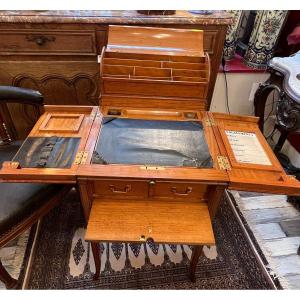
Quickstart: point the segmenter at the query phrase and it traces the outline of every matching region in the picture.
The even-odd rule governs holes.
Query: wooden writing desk
[[[6,162],[0,172],[0,179],[7,181],[73,183],[79,186],[82,204],[87,225],[86,240],[91,241],[96,265],[96,279],[100,271],[100,256],[97,241],[118,241],[142,243],[151,240],[158,243],[181,244],[195,245],[191,263],[191,279],[195,279],[195,269],[203,245],[214,245],[215,241],[212,226],[212,220],[220,203],[225,188],[248,191],[296,195],[300,195],[300,185],[298,181],[285,173],[259,129],[257,117],[238,116],[207,112],[203,109],[207,93],[207,88],[210,76],[210,66],[208,57],[203,51],[201,44],[201,31],[193,31],[194,42],[176,46],[174,39],[180,41],[185,32],[181,30],[170,30],[166,32],[151,28],[145,34],[145,29],[125,28],[130,38],[130,47],[115,42],[120,32],[124,37],[124,28],[113,27],[109,38],[108,47],[103,49],[101,69],[101,107],[71,106],[45,106],[45,112],[38,121],[13,162]],[[185,126],[195,126],[196,139],[185,138],[178,146],[189,143],[188,152],[193,145],[202,147],[203,153],[189,154],[188,165],[167,163],[148,163],[155,155],[145,158],[146,163],[131,155],[131,161],[126,160],[129,152],[123,152],[117,157],[118,161],[109,160],[98,152],[111,146],[100,141],[110,121],[122,124],[141,124],[135,128],[139,129],[147,123],[151,128],[153,144],[165,124],[180,131]],[[67,138],[79,138],[80,142],[67,150],[75,156],[69,167],[59,163],[53,167],[38,168],[26,165],[31,148],[25,154],[22,149],[26,143],[43,138],[53,138],[58,136],[63,146],[67,143]],[[131,125],[125,131],[126,138],[116,140],[121,148],[134,136]],[[209,155],[210,163],[193,165],[192,160],[205,152]],[[167,154],[173,155],[176,143],[181,136],[175,136],[168,145]],[[133,146],[139,146],[141,138],[133,142]],[[140,33],[145,39],[143,43],[138,37]],[[149,127],[145,127],[143,132],[149,134]],[[146,152],[152,145],[143,146]],[[56,151],[58,158],[63,150]],[[114,132],[118,134],[124,127]],[[43,140],[48,150],[47,140]],[[161,151],[159,155],[163,155],[167,152]],[[163,137],[159,143],[165,143]],[[154,43],[154,50],[149,50]],[[147,53],[142,52],[145,47]]]

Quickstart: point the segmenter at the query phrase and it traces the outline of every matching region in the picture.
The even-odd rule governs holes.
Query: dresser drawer
[[[173,182],[161,181],[157,181],[151,183],[149,190],[149,197],[161,198],[174,199],[193,199],[197,201],[203,199],[207,190],[207,185],[185,182]]]
[[[96,180],[92,182],[94,183],[93,198],[103,197],[116,198],[146,198],[148,195],[148,181],[141,181],[119,180]]]
[[[18,54],[29,55],[27,54],[42,55],[48,54],[57,55],[67,55],[71,54],[84,55],[96,55],[96,46],[95,32],[86,30],[80,31],[74,31],[64,30],[60,31],[52,30],[0,30],[0,53],[5,54]]]

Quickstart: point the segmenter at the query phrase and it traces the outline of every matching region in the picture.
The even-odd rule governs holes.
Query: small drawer
[[[59,31],[53,30],[1,30],[0,35],[0,52],[5,53],[29,55],[30,54],[41,55],[45,54],[52,55],[67,55],[71,54],[86,55],[96,55],[96,46],[95,32],[86,30],[82,31],[75,31],[63,30]]]
[[[205,79],[203,82],[195,82],[191,80],[187,81],[158,80],[154,80],[151,78],[138,79],[134,78],[132,79],[122,78],[105,77],[103,80],[103,94],[135,95],[137,96],[152,97],[170,97],[193,98],[205,98],[208,84]],[[188,80],[187,76],[184,80]]]
[[[95,198],[108,196],[109,198],[113,197],[118,198],[146,198],[148,195],[148,181],[141,181],[119,180],[96,180],[92,183],[94,184],[93,197]]]
[[[176,199],[194,199],[198,201],[205,199],[205,194],[207,190],[207,185],[203,184],[199,184],[186,182],[182,183],[183,182],[171,182],[153,181],[149,189],[149,197],[161,198]]]

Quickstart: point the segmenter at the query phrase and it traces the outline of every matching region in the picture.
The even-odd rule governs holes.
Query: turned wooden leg
[[[0,279],[5,285],[7,289],[12,289],[17,287],[18,281],[10,276],[10,275],[3,266],[1,260],[0,261]]]
[[[195,246],[193,251],[190,266],[190,272],[189,276],[191,281],[194,282],[196,281],[195,273],[198,261],[201,254],[202,254],[203,246]]]
[[[98,280],[100,275],[101,263],[100,255],[99,244],[95,242],[91,242],[91,246],[94,259],[95,265],[95,273],[93,277],[93,280]]]

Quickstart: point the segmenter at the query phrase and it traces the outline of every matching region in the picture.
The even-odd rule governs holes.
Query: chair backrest
[[[43,109],[44,101],[43,97],[41,93],[35,90],[29,89],[10,86],[0,86],[0,139],[4,142],[9,142],[16,138],[17,134],[13,124],[13,121],[7,106],[7,104],[11,103],[15,103],[33,106],[37,117],[42,113]]]

